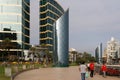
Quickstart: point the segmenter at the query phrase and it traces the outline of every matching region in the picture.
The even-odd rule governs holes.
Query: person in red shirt
[[[107,77],[106,76],[107,67],[104,62],[102,66],[101,67],[101,68],[103,75],[103,77]]]
[[[92,60],[89,66],[90,70],[90,77],[93,77],[94,73],[94,62]]]

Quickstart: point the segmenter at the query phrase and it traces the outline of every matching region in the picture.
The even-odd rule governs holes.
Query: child
[[[103,77],[106,77],[106,74],[107,68],[104,62],[102,66],[101,67],[101,68],[103,75]]]

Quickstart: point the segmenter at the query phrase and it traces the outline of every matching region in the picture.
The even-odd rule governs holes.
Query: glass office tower
[[[63,13],[64,15],[64,11],[62,7],[54,0],[40,0],[40,43],[41,45],[44,44],[48,47],[51,52],[52,54],[53,52],[53,24]]]
[[[55,66],[68,66],[68,35],[69,37],[68,32],[68,25],[69,27],[68,19],[68,15],[69,11],[65,12],[64,13],[64,9],[58,4],[56,0],[40,0],[40,45],[45,44],[43,45],[47,46],[50,52],[53,53],[53,59]],[[60,25],[55,25],[55,24],[59,24]]]
[[[53,27],[54,31],[53,29],[54,36],[53,40],[54,38],[54,48],[53,52],[54,50],[54,56],[53,54],[54,60],[55,65],[64,67],[68,66],[68,55],[69,51],[68,53],[69,47],[69,10],[67,10],[53,25]]]
[[[30,28],[29,30],[30,16],[29,18],[30,14],[30,1],[28,0],[0,0],[0,44],[2,44],[2,42],[5,38],[9,38],[14,45],[15,46],[14,49],[10,49],[10,55],[24,56],[23,53],[24,53],[28,50],[30,45],[29,44],[29,39],[30,37],[29,32]],[[1,54],[3,50],[1,48]],[[8,55],[7,53],[6,56]]]

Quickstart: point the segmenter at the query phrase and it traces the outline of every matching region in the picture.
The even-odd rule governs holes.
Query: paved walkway
[[[16,76],[14,80],[80,80],[80,74],[78,68],[79,67],[71,67],[67,68],[42,68],[34,70],[27,71],[22,73],[17,76]],[[100,75],[96,74],[93,78],[89,78],[86,80],[120,80],[120,78],[116,77],[112,77],[108,76],[105,78],[104,78]]]

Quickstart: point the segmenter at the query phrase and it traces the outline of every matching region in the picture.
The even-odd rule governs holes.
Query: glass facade
[[[53,24],[60,16],[64,14],[64,11],[62,7],[54,0],[40,0],[40,44],[44,44],[48,47],[51,52],[53,52]]]
[[[53,27],[54,31],[53,29],[54,37],[54,43],[53,41],[54,45],[54,53],[53,58],[55,65],[64,67],[68,66],[68,55],[69,51],[68,53],[69,47],[69,10],[67,10],[54,24],[54,29]]]
[[[27,0],[0,0],[0,44],[3,44],[1,43],[5,38],[9,38],[17,47],[16,47],[10,52],[14,52],[11,54],[14,54],[15,53],[16,55],[16,51],[19,51],[19,53],[23,53],[22,52],[22,50],[28,50],[29,46],[29,21],[30,23],[29,15],[30,17],[29,9],[30,5],[29,5],[30,3],[29,2],[31,1]],[[18,54],[20,55],[22,54]],[[17,50],[18,49],[20,50]]]
[[[55,66],[68,66],[68,46],[69,48],[68,42],[69,44],[68,40],[69,36],[68,34],[69,30],[68,32],[69,22],[69,11],[68,9],[65,13],[64,10],[59,4],[58,4],[56,0],[40,0],[40,45],[45,44],[48,48],[51,53],[53,53],[53,59]]]
[[[30,43],[29,41],[31,40],[29,40],[30,38],[30,31],[29,33],[30,27],[30,0],[22,0],[22,48],[28,50],[30,46],[29,42]]]

